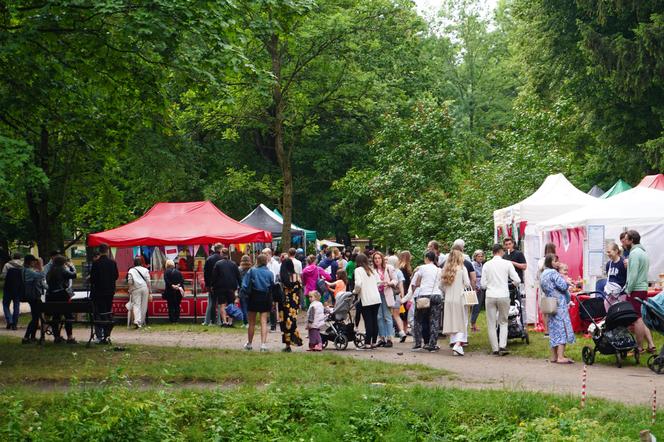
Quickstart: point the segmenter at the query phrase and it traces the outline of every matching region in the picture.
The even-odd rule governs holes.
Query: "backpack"
[[[41,298],[42,294],[42,290],[38,287],[36,279],[30,282],[26,282],[26,269],[22,269],[21,287],[20,291],[21,295],[21,302],[32,302],[37,300]]]

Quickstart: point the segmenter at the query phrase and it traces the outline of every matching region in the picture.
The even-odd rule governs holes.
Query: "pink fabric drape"
[[[550,234],[552,243],[556,244],[556,253],[559,257],[559,261],[568,265],[569,269],[569,276],[573,279],[577,279],[583,277],[583,244],[585,237],[585,232],[583,228],[568,229],[552,232]]]

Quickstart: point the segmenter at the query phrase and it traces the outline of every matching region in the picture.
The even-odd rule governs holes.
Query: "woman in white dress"
[[[467,271],[464,265],[464,258],[462,253],[457,250],[452,250],[448,256],[444,266],[442,280],[445,297],[444,319],[443,320],[443,334],[449,335],[453,353],[462,357],[465,353],[461,344],[467,342],[468,314],[468,308],[465,304],[464,291],[465,287],[470,287],[470,279]]]

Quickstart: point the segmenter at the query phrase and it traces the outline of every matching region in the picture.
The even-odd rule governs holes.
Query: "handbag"
[[[540,311],[544,314],[549,315],[556,314],[558,307],[558,300],[554,297],[549,297],[545,296],[540,299]]]
[[[430,307],[430,297],[428,296],[421,296],[416,299],[416,309],[418,310],[422,310],[429,309]]]
[[[275,283],[271,288],[272,302],[274,302],[279,304],[283,304],[285,300],[285,297],[283,289],[280,283]]]
[[[471,289],[472,288],[465,288],[463,292],[464,300],[464,305],[469,306],[473,306],[479,304],[479,303],[476,291]]]

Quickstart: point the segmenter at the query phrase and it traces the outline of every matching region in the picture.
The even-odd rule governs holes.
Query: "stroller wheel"
[[[354,340],[354,344],[356,348],[360,348],[364,347],[365,343],[365,334],[363,333],[356,333]]]
[[[525,335],[523,340],[524,340],[527,346],[528,344],[529,346],[530,342],[529,336],[527,332],[525,332]]]
[[[621,352],[616,352],[615,357],[616,355],[616,364],[618,368],[621,368],[622,366],[622,360],[623,360]]]
[[[648,367],[654,372],[658,374],[661,374],[664,369],[664,360],[657,355],[651,355],[647,362]]]
[[[329,342],[327,338],[323,337],[322,340],[322,347],[323,349],[327,348],[328,344],[328,342]]]
[[[334,341],[335,349],[339,351],[342,351],[346,349],[348,345],[348,341],[345,335],[342,334],[338,334]]]
[[[584,346],[582,350],[582,358],[585,364],[590,365],[594,363],[595,356],[594,352],[590,347],[586,346]]]

